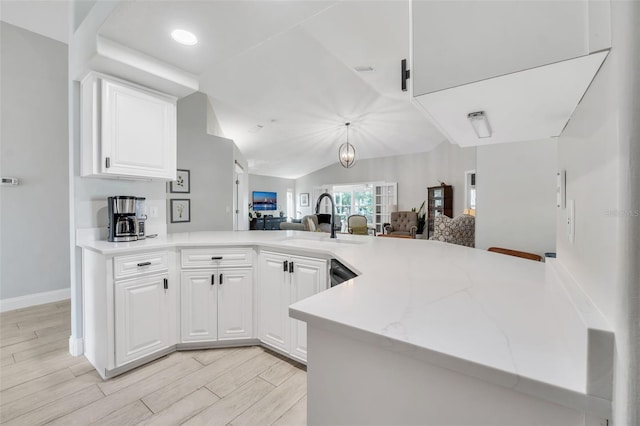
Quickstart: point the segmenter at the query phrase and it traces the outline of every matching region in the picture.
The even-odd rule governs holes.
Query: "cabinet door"
[[[172,292],[165,289],[165,281],[169,276],[165,274],[137,279],[115,282],[115,345],[116,365],[119,366],[172,345],[171,328],[174,312]]]
[[[277,253],[262,252],[259,257],[258,298],[258,335],[260,340],[283,351],[288,352],[290,340],[289,335],[290,329],[287,309],[290,303],[290,282],[288,269],[284,271],[284,262],[288,261],[288,257]]]
[[[413,65],[411,69],[414,96],[454,87],[581,56],[610,46],[610,42],[590,43],[596,33],[610,33],[610,7],[602,2],[574,1],[550,1],[532,2],[512,1],[496,2],[474,1],[436,1],[411,1],[412,17]]]
[[[176,108],[174,99],[139,88],[130,87],[106,80],[102,80],[101,147],[101,172],[107,174],[172,179],[176,178],[176,153],[177,149],[176,128]]]
[[[219,270],[218,279],[218,340],[225,340],[244,339],[253,337],[253,278],[252,269],[227,269],[223,268]]]
[[[210,269],[209,270],[189,271],[182,272],[181,279],[181,342],[206,341],[215,341],[217,338],[217,329],[218,279],[216,270]]]
[[[290,261],[293,262],[293,272],[291,275],[291,304],[311,296],[327,288],[327,263],[323,260],[292,256]],[[291,330],[291,343],[289,353],[294,357],[306,361],[307,357],[306,323],[295,319],[289,319]],[[288,318],[288,307],[285,312]]]

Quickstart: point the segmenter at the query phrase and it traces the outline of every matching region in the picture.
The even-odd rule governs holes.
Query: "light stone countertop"
[[[80,247],[108,255],[175,247],[224,246],[253,246],[266,250],[273,249],[308,255],[337,258],[360,275],[356,278],[292,305],[289,312],[292,317],[359,339],[381,345],[411,357],[564,405],[606,416],[610,411],[610,400],[588,393],[586,349],[580,347],[586,340],[586,335],[567,338],[567,330],[576,331],[574,323],[579,314],[565,313],[572,305],[555,280],[549,279],[548,264],[435,241],[413,240],[339,234],[337,240],[330,240],[328,234],[293,231],[239,231],[235,232],[200,232],[171,234],[165,237],[129,243],[112,243],[105,241],[77,242]],[[558,307],[566,314],[558,314]]]

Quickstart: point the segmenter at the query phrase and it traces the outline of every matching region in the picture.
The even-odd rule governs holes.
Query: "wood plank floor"
[[[65,301],[0,313],[0,423],[11,425],[39,425],[44,424],[67,425],[262,425],[306,425],[306,374],[304,367],[260,347],[187,351],[177,352],[104,382],[84,357],[72,357],[68,352],[68,340],[70,333],[70,303]]]

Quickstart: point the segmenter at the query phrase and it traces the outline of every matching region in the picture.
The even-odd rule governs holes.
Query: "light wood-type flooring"
[[[10,425],[37,425],[44,424],[67,425],[134,425],[138,424],[171,425],[183,424],[238,425],[306,425],[306,373],[302,367],[260,347],[187,351],[177,352],[104,382],[84,357],[72,357],[68,352],[68,340],[70,333],[70,303],[66,301],[6,312],[0,315],[0,423]]]

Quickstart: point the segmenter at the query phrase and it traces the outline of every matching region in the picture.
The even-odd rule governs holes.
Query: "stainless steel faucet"
[[[331,194],[325,192],[325,193],[321,194],[318,199],[316,204],[316,208],[315,210],[317,215],[319,213],[320,205],[323,198],[328,197],[331,202],[331,219],[330,223],[331,229],[331,233],[330,238],[336,238],[335,227],[335,203],[333,198]]]

